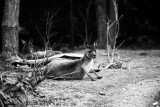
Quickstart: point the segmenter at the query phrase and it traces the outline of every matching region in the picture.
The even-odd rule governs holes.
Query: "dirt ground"
[[[119,69],[106,69],[99,72],[98,75],[103,76],[103,78],[96,81],[91,81],[87,76],[82,80],[70,81],[66,81],[46,80],[44,81],[36,88],[47,97],[44,98],[29,97],[29,107],[160,107],[158,106],[153,106],[152,103],[155,102],[154,98],[160,90],[160,50],[139,50],[135,51],[131,50],[117,50],[117,55],[122,63],[123,68]],[[106,56],[104,56],[104,50],[97,50],[97,57],[95,60],[95,69],[100,64],[106,61]],[[85,51],[78,51],[78,53],[82,53]]]

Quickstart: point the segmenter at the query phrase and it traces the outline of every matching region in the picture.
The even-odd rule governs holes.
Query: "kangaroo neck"
[[[82,58],[82,63],[86,63],[92,61],[94,59],[87,56],[85,54]]]

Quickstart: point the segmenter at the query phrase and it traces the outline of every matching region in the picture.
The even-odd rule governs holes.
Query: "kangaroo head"
[[[31,40],[27,43],[26,41],[22,40],[21,40],[24,46],[23,45],[22,53],[25,54],[29,54],[34,52],[34,49],[33,40]]]
[[[86,45],[85,43],[85,46],[87,50],[85,54],[86,56],[87,57],[91,59],[94,58],[96,58],[96,51],[95,46],[96,48],[97,44],[96,42],[92,43],[91,45],[87,43]]]

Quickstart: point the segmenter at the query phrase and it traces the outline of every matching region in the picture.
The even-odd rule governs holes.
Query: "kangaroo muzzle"
[[[93,58],[96,58],[96,55],[93,55]]]

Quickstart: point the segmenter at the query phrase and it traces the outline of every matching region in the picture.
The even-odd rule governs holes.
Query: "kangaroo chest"
[[[84,61],[82,65],[82,67],[83,67],[88,70],[92,69],[93,67],[93,59],[89,60],[91,61]]]

